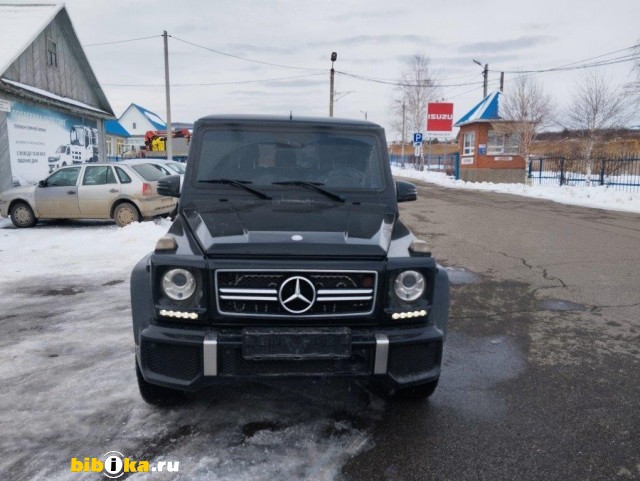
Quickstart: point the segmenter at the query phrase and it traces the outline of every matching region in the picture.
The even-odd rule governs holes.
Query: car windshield
[[[185,169],[184,165],[176,162],[170,162],[166,164],[168,168],[181,175],[185,173]]]
[[[212,179],[233,179],[262,188],[283,189],[283,181],[290,185],[288,189],[300,189],[301,182],[313,183],[317,186],[321,185],[332,191],[348,190],[371,191],[381,190],[384,186],[381,154],[374,134],[341,132],[315,132],[307,130],[285,130],[263,131],[238,129],[234,130],[210,130],[204,134],[198,163],[196,180],[204,184]],[[220,184],[213,183],[211,188],[220,188]]]
[[[130,167],[146,181],[156,181],[167,176],[167,175],[154,165],[146,164],[137,164]]]
[[[66,150],[66,146],[64,145],[62,145],[57,148],[56,153],[64,153]]]

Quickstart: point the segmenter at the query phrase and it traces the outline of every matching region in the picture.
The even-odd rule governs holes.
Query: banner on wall
[[[10,111],[7,115],[7,123],[12,179],[14,185],[23,185],[34,184],[45,178],[53,171],[63,166],[88,162],[97,162],[99,158],[97,121],[68,115],[55,111],[11,101]]]

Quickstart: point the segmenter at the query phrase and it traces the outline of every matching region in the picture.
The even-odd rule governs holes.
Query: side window
[[[119,179],[122,184],[131,183],[132,181],[130,177],[123,169],[119,167],[115,167],[117,174]]]
[[[49,39],[47,41],[47,65],[50,67],[57,68],[58,66],[57,47],[56,43]]]
[[[47,186],[76,186],[77,181],[80,171],[81,167],[73,167],[69,168],[61,169],[52,174],[47,180]]]
[[[112,184],[116,183],[116,181],[110,166],[90,166],[86,167],[84,176],[83,181],[83,185],[89,186],[92,185],[99,185]]]

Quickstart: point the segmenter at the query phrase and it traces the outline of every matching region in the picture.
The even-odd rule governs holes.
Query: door
[[[78,190],[78,195],[80,211],[82,217],[91,218],[110,218],[110,208],[113,202],[119,195],[120,191],[120,187],[111,166],[99,165],[101,166],[89,166],[85,167],[83,178]]]
[[[58,170],[48,177],[45,181],[43,186],[38,186],[35,191],[35,203],[39,218],[75,218],[80,216],[80,212],[78,202],[78,190],[77,186],[81,167],[66,167]]]

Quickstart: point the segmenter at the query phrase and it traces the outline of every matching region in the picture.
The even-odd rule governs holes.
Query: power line
[[[443,87],[441,88],[450,87],[455,87],[473,85],[482,84],[482,82],[471,82],[456,84],[440,84],[429,82],[418,84],[405,83],[396,81],[388,81],[371,77],[353,74],[347,72],[341,71],[336,70],[336,74],[337,73],[350,77],[370,82],[403,87]]]
[[[153,35],[155,36],[141,37],[128,39],[115,41],[106,42],[90,44],[83,45],[83,47],[89,47],[105,45],[117,44],[124,43],[132,42],[141,40],[145,40],[155,38],[159,38],[163,36],[161,35]]]
[[[208,86],[233,85],[240,84],[258,83],[262,82],[287,80],[305,78],[323,75],[325,73],[314,73],[312,74],[273,78],[247,80],[223,82],[199,83],[172,83],[171,87],[185,87]],[[164,84],[125,84],[103,83],[104,86],[129,87],[164,87]]]
[[[259,64],[283,68],[312,71],[320,71],[324,72],[327,70],[323,69],[311,68],[287,65],[279,64],[268,62],[258,60],[240,56],[201,45],[173,36],[171,37],[180,42],[202,49],[221,55],[237,59]]]

